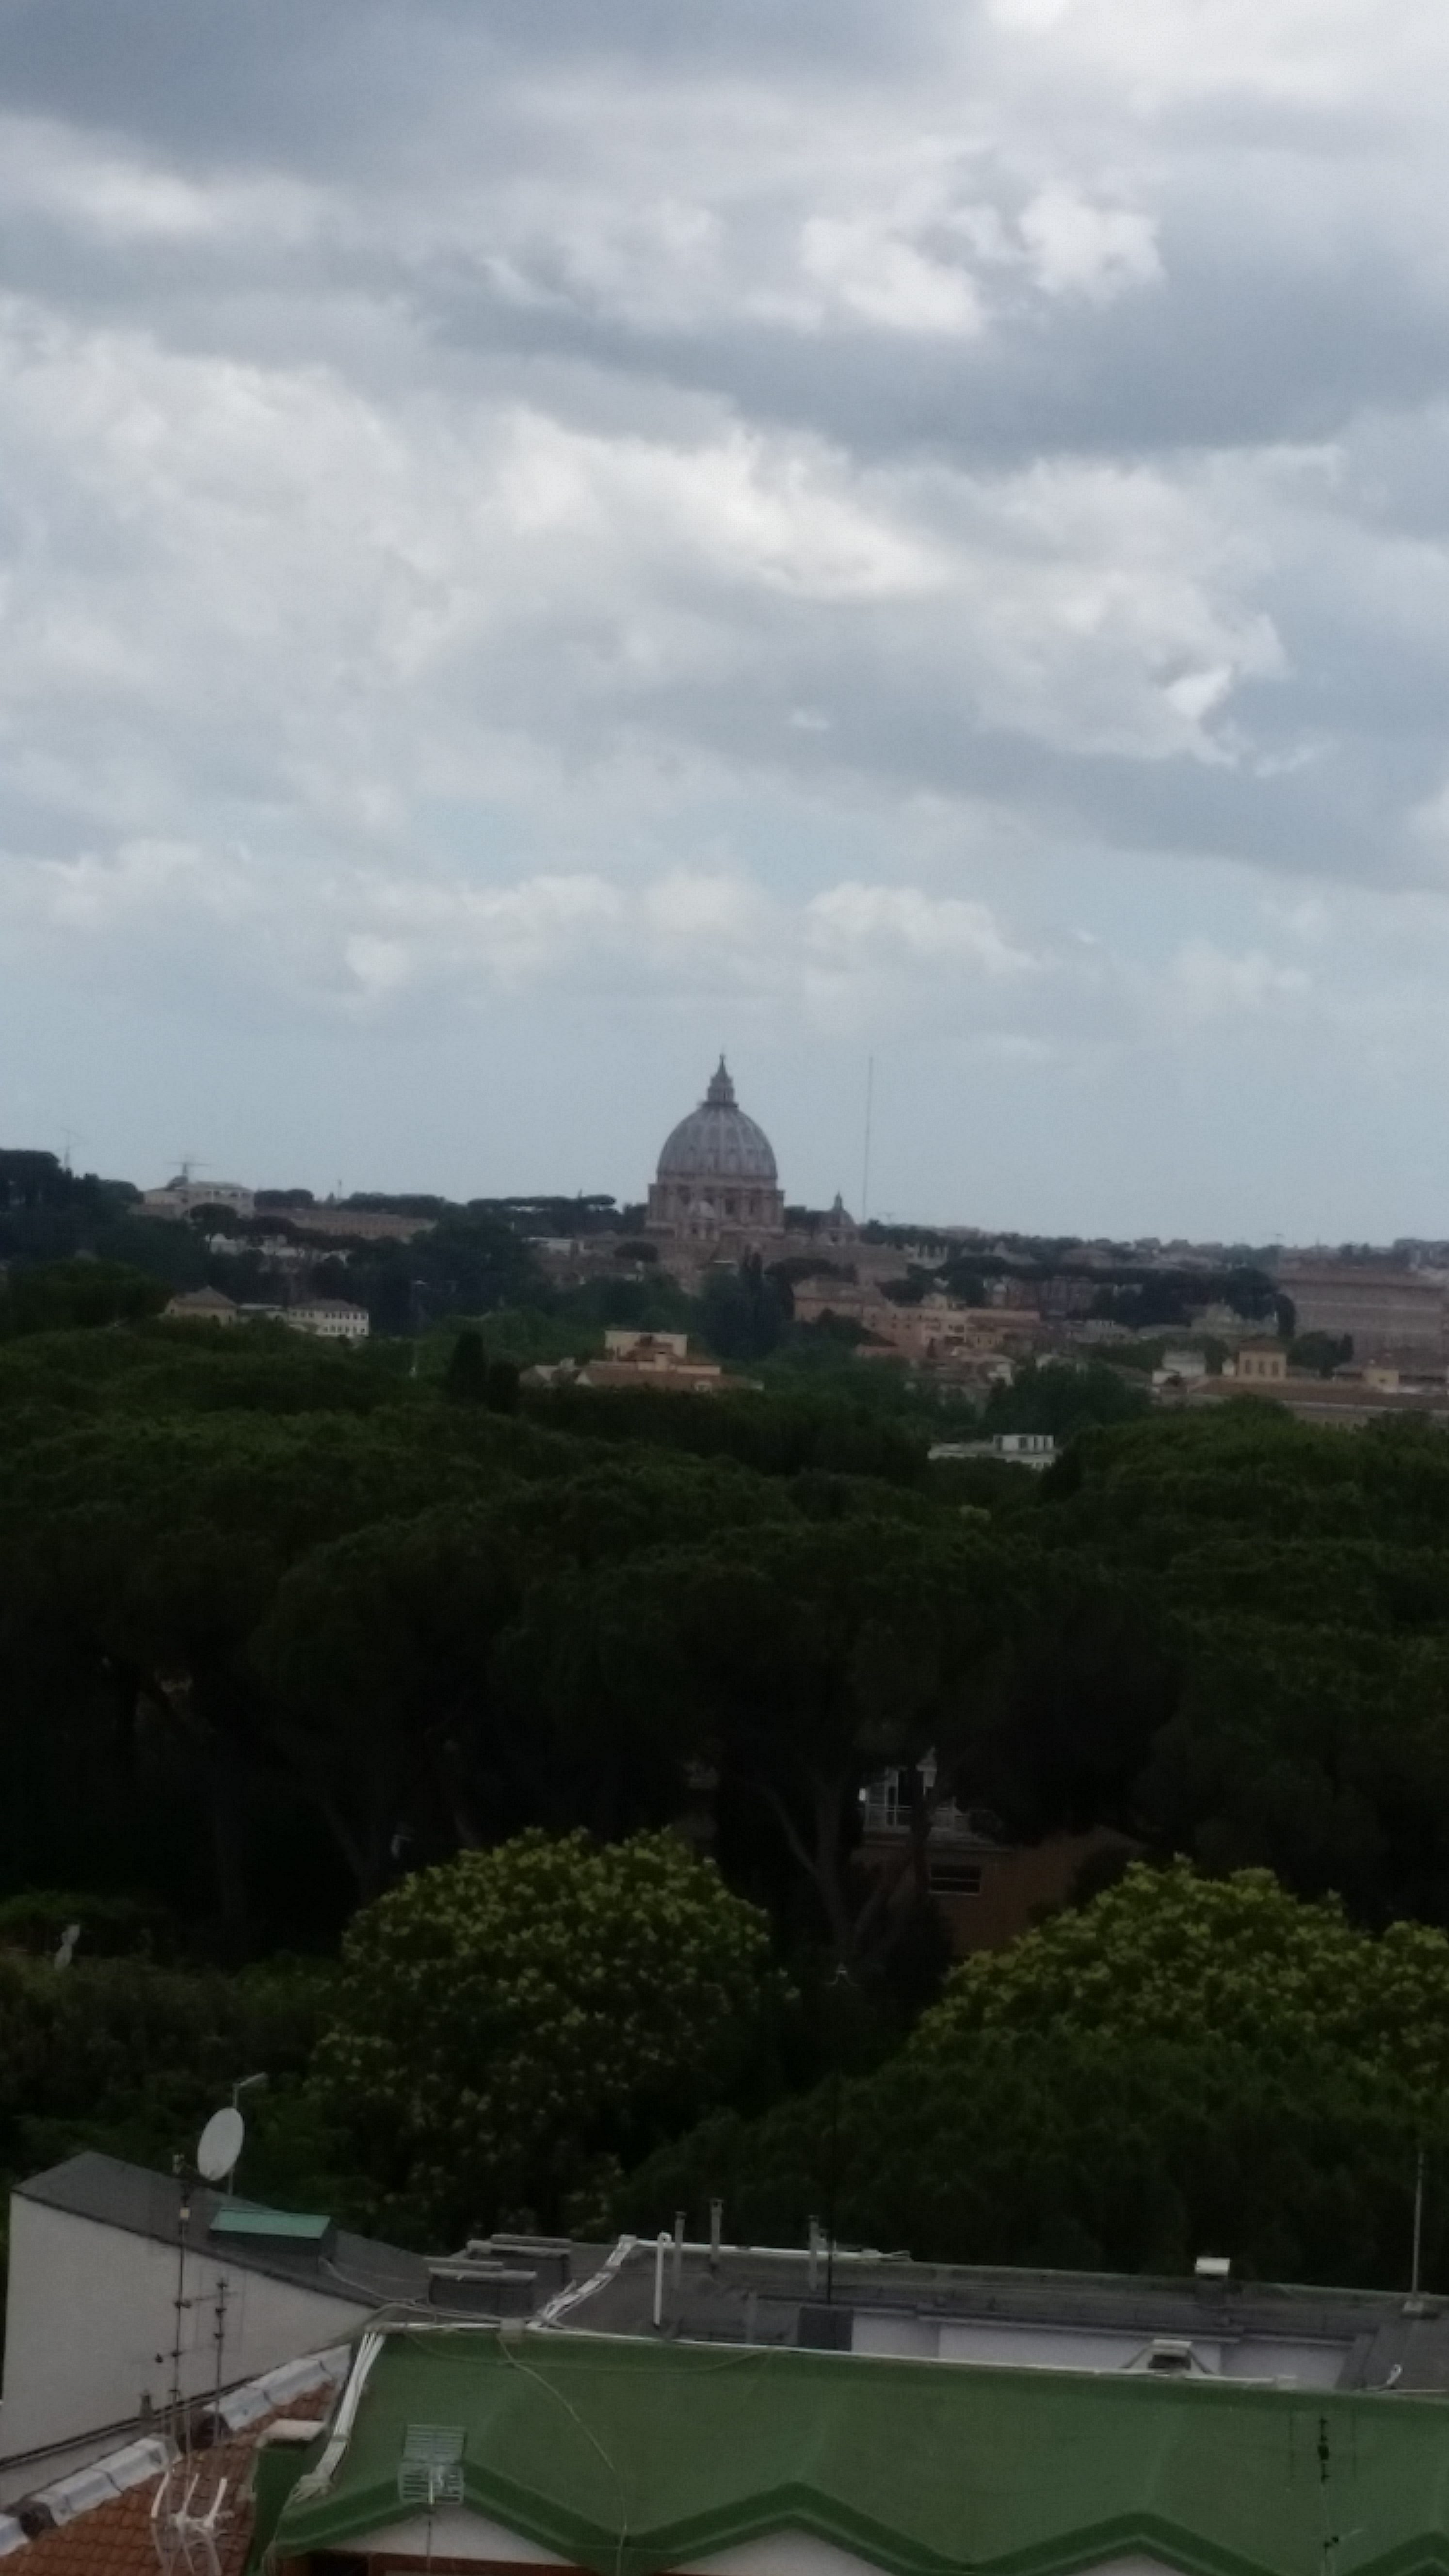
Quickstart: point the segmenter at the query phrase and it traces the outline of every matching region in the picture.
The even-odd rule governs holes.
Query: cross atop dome
[[[732,1108],[736,1106],[736,1097],[733,1083],[722,1052],[718,1067],[708,1085],[705,1097],[705,1105],[712,1107],[723,1107]]]

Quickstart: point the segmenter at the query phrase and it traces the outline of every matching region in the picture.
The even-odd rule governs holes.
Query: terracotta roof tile
[[[152,2516],[159,2480],[152,2476],[136,2486],[33,2538],[0,2561],[5,2576],[160,2576]],[[334,2391],[319,2388],[277,2409],[241,2433],[191,2456],[199,2484],[194,2502],[202,2509],[224,2478],[228,2490],[217,2532],[218,2576],[241,2576],[250,2546],[253,2520],[251,2465],[261,2434],[283,2418],[321,2422],[329,2411]]]

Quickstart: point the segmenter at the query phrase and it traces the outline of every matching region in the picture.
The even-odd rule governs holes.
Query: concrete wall
[[[175,2247],[58,2210],[18,2194],[12,2196],[3,2401],[0,2405],[0,2503],[47,2482],[51,2465],[17,2456],[135,2421],[147,2407],[163,2410],[172,2385],[178,2267]],[[216,2303],[218,2278],[228,2279],[223,2378],[230,2385],[343,2339],[372,2309],[342,2293],[298,2286],[188,2250],[183,2283],[181,2386],[184,2396],[202,2395],[217,2382]]]

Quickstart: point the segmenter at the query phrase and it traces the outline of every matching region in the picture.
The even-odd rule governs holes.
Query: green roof
[[[397,2471],[410,2426],[461,2429],[465,2504],[596,2576],[648,2576],[787,2527],[831,2542],[898,2576],[940,2576],[946,2569],[1052,2576],[1141,2550],[1195,2576],[1410,2576],[1449,2568],[1449,2404],[1436,2398],[1309,2391],[761,2349],[427,2327],[390,2332],[370,2374],[348,2446],[326,2492],[292,2494],[274,2537],[282,2559],[316,2548],[351,2549],[402,2518]]]

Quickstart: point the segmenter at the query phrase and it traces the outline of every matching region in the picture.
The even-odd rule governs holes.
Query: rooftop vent
[[[853,2340],[853,2312],[851,2308],[826,2303],[803,2303],[799,2311],[796,2338],[798,2346],[821,2350],[850,2351]]]
[[[572,2242],[566,2238],[495,2232],[488,2240],[471,2240],[466,2250],[469,2260],[491,2260],[534,2270],[539,2280],[541,2295],[548,2296],[568,2286],[572,2276]]]
[[[440,2503],[462,2503],[464,2494],[463,2454],[466,2428],[460,2426],[412,2424],[408,2425],[397,2475],[398,2498],[402,2504],[432,2510]]]
[[[542,2301],[536,2270],[498,2261],[462,2259],[430,2263],[428,2270],[428,2295],[431,2306],[468,2315],[504,2318],[531,2315]]]

